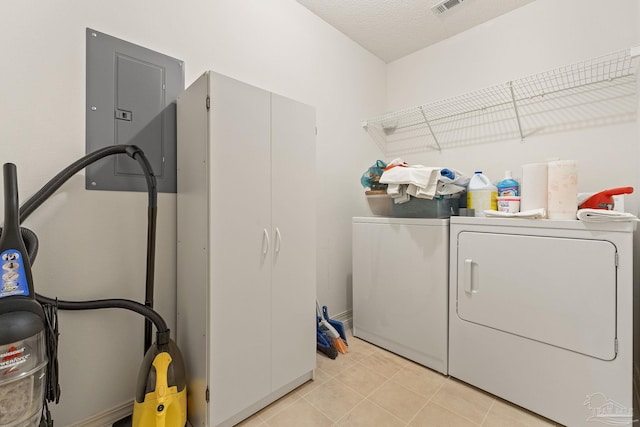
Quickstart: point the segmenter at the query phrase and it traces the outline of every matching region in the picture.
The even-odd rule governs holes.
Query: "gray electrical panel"
[[[184,65],[182,61],[87,28],[86,35],[86,153],[111,145],[132,144],[141,148],[150,162],[157,179],[158,192],[176,192],[176,99],[184,89]],[[147,191],[144,173],[136,161],[124,154],[104,158],[86,168],[86,188],[94,190]]]

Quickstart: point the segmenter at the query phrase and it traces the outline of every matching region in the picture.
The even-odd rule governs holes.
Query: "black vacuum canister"
[[[0,420],[0,427],[35,427],[39,425],[42,411],[47,363],[44,330],[45,317],[41,306],[35,299],[30,264],[25,244],[20,231],[16,168],[14,164],[5,164],[3,169],[4,175],[5,223],[0,236]]]

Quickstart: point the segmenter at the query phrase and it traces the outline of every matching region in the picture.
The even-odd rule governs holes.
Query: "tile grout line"
[[[483,421],[479,424],[467,416],[463,414],[436,402],[433,403],[438,406],[439,406],[452,413],[460,417],[477,426],[481,426],[488,414],[489,409],[483,418]],[[448,381],[456,382],[458,380],[448,375],[447,380],[442,384],[441,388],[445,386],[443,385]],[[491,408],[495,402],[495,398],[492,398],[492,403],[489,408]]]
[[[481,421],[480,426],[482,426],[485,422],[491,410],[494,406],[496,404],[496,400],[497,399],[493,398],[492,402],[487,412],[483,418],[482,423]]]
[[[323,415],[329,419],[332,423],[332,425],[335,425],[338,421],[344,417],[344,416],[340,417],[337,421],[335,421],[326,413],[325,412],[303,396],[300,398],[302,399],[311,406]],[[360,404],[364,399],[364,398],[359,402],[354,406],[354,407]],[[347,412],[348,414],[353,408]]]
[[[338,423],[344,419],[359,406],[368,399],[364,398],[362,400],[355,405],[354,406],[353,408],[348,411],[333,424],[334,426],[338,425]]]
[[[304,400],[315,409],[328,418],[333,424],[331,425],[336,425],[339,421],[345,417],[365,400],[366,400],[366,396],[339,380],[339,373],[349,368],[346,367],[331,376],[330,380],[326,381],[318,386],[326,385],[329,381],[334,380],[338,381],[339,384],[345,387],[363,397],[356,405],[335,421],[326,413],[319,408],[305,397],[316,390],[313,390],[305,395],[301,395],[300,398]],[[367,368],[359,362],[354,360],[350,362],[352,363],[360,365],[365,368]],[[324,368],[323,371],[328,372]]]
[[[357,393],[364,398],[359,402],[345,414],[340,418],[332,424],[335,425],[339,422],[346,417],[365,401],[367,401],[372,404],[391,415],[393,417],[401,422],[405,422],[399,418],[395,415],[379,405],[373,401],[369,399],[369,395],[370,396],[382,387],[391,380],[391,378],[397,374],[397,372],[392,375],[391,377],[387,377],[377,372],[373,369],[369,367],[358,361],[354,361],[352,362],[359,365],[365,369],[371,371],[385,379],[380,385],[374,388],[366,395],[364,395],[339,379],[337,373],[333,378],[349,389]],[[366,358],[370,357],[380,350],[373,350]],[[321,411],[326,417],[328,415]],[[403,369],[401,368],[398,372],[399,372]]]
[[[373,372],[377,375],[382,376],[385,380],[380,385],[376,387],[370,392],[366,395],[363,395],[363,394],[347,384],[338,379],[337,376],[335,377],[340,383],[344,385],[350,389],[367,398],[390,380],[391,379],[379,373],[373,369],[357,361],[352,362],[358,364],[363,368],[369,371]]]
[[[445,383],[449,378],[449,376],[448,375],[445,379],[439,386],[436,390],[427,400],[424,404],[409,421],[406,425],[408,427],[422,410],[429,404],[440,390],[441,390]]]
[[[292,402],[289,403],[285,406],[281,408],[277,411],[267,418],[263,417],[260,413],[281,399],[283,399],[288,397],[292,394],[288,394],[284,396],[257,412],[256,414],[260,420],[261,420],[266,424],[268,424],[268,420],[274,417],[290,407],[298,400],[304,398],[294,392],[293,394],[298,396],[298,399],[296,399]]]
[[[382,410],[386,412],[396,419],[402,423],[404,423],[405,422],[394,414],[389,411],[372,400],[368,399],[370,398],[365,398],[365,400],[381,409]]]
[[[367,401],[379,407],[383,410],[391,415],[396,418],[395,415],[390,413],[390,412],[376,404],[372,401],[367,398],[389,381],[390,379],[381,374],[377,372],[373,369],[367,366],[360,361],[352,361],[361,367],[378,375],[386,379],[379,386],[374,388],[366,395],[363,394],[349,385],[341,381],[338,374],[333,377],[347,388],[357,393],[363,397],[363,399],[336,421],[335,421],[333,425],[336,426],[340,421],[344,419],[358,407]],[[375,348],[366,355],[365,360],[372,356],[378,352],[382,352],[377,348]]]
[[[380,389],[385,385],[390,382],[401,387],[406,390],[417,395],[423,397],[427,397],[419,393],[414,391],[397,382],[393,381],[394,377],[407,368],[407,366],[400,365],[400,369],[388,378],[381,384],[370,393],[367,395],[366,400],[389,413],[406,426],[408,426],[411,422],[428,402],[430,401],[435,393],[431,396],[427,398],[427,402],[423,405],[421,407],[408,422],[406,422],[400,418],[372,400],[370,398],[374,393]],[[442,383],[436,392],[442,387]],[[392,359],[388,359],[392,361]],[[383,376],[385,375],[379,374]]]
[[[480,392],[485,394],[492,399],[492,401],[480,424],[477,424],[472,420],[466,416],[460,413],[454,412],[455,413],[460,416],[468,420],[474,424],[482,426],[488,416],[490,410],[494,405],[496,401],[496,397],[493,395],[487,392],[483,391],[472,385],[463,382],[463,381],[456,378],[451,377],[453,381],[457,381],[455,382],[466,384],[472,388],[473,390],[480,391]]]
[[[380,349],[376,349],[365,357],[368,358],[378,353],[384,358],[399,366],[399,370],[388,377],[378,372],[372,368],[359,361],[353,361],[363,367],[363,368],[373,372],[385,378],[385,381],[373,389],[370,393],[365,396],[364,400],[365,400],[390,414],[396,419],[408,426],[414,420],[417,415],[433,398],[445,383],[449,376],[439,385],[435,392],[428,397],[420,393],[410,389],[399,383],[393,381],[393,378],[406,369],[409,369],[409,364],[399,363],[390,358],[386,357],[385,352]],[[410,392],[422,397],[427,397],[427,402],[412,416],[408,422],[406,422],[369,398],[390,381]],[[349,411],[342,417],[336,423],[346,416],[363,402],[360,402]],[[335,378],[347,387],[361,394],[361,393],[339,380],[337,375],[333,378]],[[402,356],[397,356],[408,362],[412,362],[407,359],[402,358]]]
[[[442,383],[435,392],[430,396],[426,396],[423,394],[415,391],[405,386],[399,382],[393,381],[393,377],[394,377],[406,368],[403,368],[395,374],[389,379],[389,383],[390,382],[419,397],[427,398],[427,400],[416,412],[407,422],[405,426],[409,426],[409,425],[415,418],[418,414],[431,400],[439,390],[442,386]],[[443,383],[444,385],[444,380]]]

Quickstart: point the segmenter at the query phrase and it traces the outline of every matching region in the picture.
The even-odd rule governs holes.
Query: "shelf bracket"
[[[513,104],[519,131],[521,139],[521,141],[524,141],[524,136],[522,128],[518,109],[515,97],[513,86],[513,81],[509,81],[509,87]]]
[[[422,106],[419,107],[421,113],[428,128],[438,148],[438,151],[441,152],[441,148],[438,140],[427,118]]]

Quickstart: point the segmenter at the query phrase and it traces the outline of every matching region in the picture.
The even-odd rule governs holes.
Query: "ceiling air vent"
[[[453,7],[458,5],[464,1],[465,0],[444,0],[431,7],[432,12],[437,15],[445,13]]]

